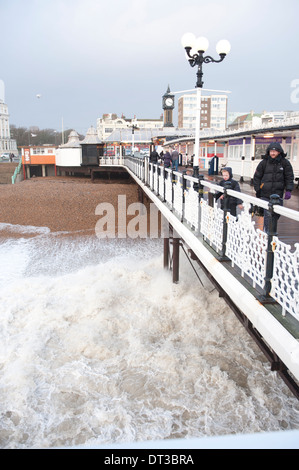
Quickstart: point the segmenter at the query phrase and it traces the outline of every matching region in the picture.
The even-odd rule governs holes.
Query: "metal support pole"
[[[163,169],[163,202],[167,201],[166,200],[166,180],[165,182],[167,174],[167,173],[164,167]]]
[[[165,269],[169,269],[169,237],[165,237],[164,240],[164,267]]]
[[[199,166],[200,141],[200,132],[201,110],[201,88],[197,86],[196,91],[196,119],[195,140],[195,145],[193,163],[193,169],[194,171],[193,176],[197,178]]]
[[[174,236],[178,234],[174,233],[173,240],[173,283],[178,283],[179,279],[179,255],[180,243],[180,239],[176,236]]]
[[[172,195],[172,209],[173,211],[174,201],[174,180],[173,167],[171,170],[171,179]]]
[[[158,197],[160,195],[159,190],[159,183],[160,177],[159,179],[160,173],[160,168],[158,162],[157,163],[156,167],[157,175],[157,193]]]
[[[183,171],[182,176],[182,211],[181,222],[183,222],[185,214],[185,196],[187,181],[185,177],[186,173],[186,171]]]
[[[241,158],[241,171],[240,180],[239,180],[242,184],[244,181],[244,163],[245,157],[243,153],[243,156]]]

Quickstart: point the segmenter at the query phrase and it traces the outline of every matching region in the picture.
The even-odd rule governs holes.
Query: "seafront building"
[[[10,138],[10,129],[9,118],[8,107],[5,101],[5,91],[4,82],[0,79],[0,153],[12,153],[17,156],[18,152],[16,140]]]
[[[138,119],[135,117],[132,119],[128,119],[123,116],[118,118],[117,114],[109,113],[107,114],[103,114],[102,118],[97,118],[97,133],[100,140],[103,141],[107,139],[114,131],[121,131],[126,130],[134,125],[139,129],[152,129],[154,130],[163,128],[163,118],[157,119]]]

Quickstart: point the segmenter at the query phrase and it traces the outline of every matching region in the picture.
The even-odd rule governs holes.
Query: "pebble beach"
[[[108,183],[98,180],[94,183],[88,178],[57,176],[59,177],[40,177],[28,179],[14,185],[10,184],[0,184],[0,224],[7,224],[40,227],[47,227],[52,232],[66,232],[70,235],[81,234],[94,234],[96,222],[100,219],[95,213],[97,205],[101,203],[111,203],[115,208],[117,221],[117,213],[118,195],[125,195],[127,205],[138,201],[138,190],[136,184],[121,183],[116,182]],[[1,237],[7,237],[9,228],[4,226],[0,232]],[[19,236],[16,234],[9,233],[9,236]]]

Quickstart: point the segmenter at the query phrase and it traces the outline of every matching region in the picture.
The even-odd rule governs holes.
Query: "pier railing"
[[[22,166],[22,159],[20,158],[19,162],[17,167],[15,168],[14,173],[11,178],[12,178],[12,184],[15,184],[16,179],[18,174],[20,173]]]
[[[294,210],[282,207],[279,203],[279,199],[274,195],[269,202],[261,200],[249,195],[231,190],[228,185],[224,188],[216,184],[204,180],[202,174],[197,179],[185,172],[181,173],[157,164],[150,163],[148,158],[127,157],[106,157],[101,160],[100,165],[124,165],[163,202],[179,219],[184,224],[188,226],[195,236],[200,237],[213,250],[220,261],[228,261],[238,270],[239,274],[259,292],[259,300],[263,303],[277,302],[281,307],[283,315],[289,314],[299,321],[299,243],[295,244],[293,248],[279,239],[277,232],[277,222],[280,215],[297,222],[299,232],[299,212]],[[258,207],[268,211],[270,216],[269,233],[267,234],[258,227],[257,220],[253,215],[253,207]],[[242,210],[235,216],[230,213],[227,202],[229,196],[242,200]],[[224,194],[224,209],[220,208],[215,196],[218,192]]]

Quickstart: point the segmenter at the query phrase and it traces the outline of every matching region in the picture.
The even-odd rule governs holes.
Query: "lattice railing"
[[[277,237],[273,237],[272,245],[274,252],[274,265],[272,281],[271,295],[282,307],[284,316],[287,311],[299,320],[299,244],[294,245],[296,250],[292,251],[290,246],[280,241]]]
[[[250,205],[256,205],[265,209],[271,209],[273,215],[278,214],[289,218],[299,223],[299,212],[277,205],[269,206],[269,203],[243,193],[227,190],[213,183],[179,173],[160,167],[159,171],[153,172],[154,165],[158,169],[158,165],[149,164],[146,160],[128,158],[124,164],[136,175],[140,174],[138,165],[144,168],[142,181],[149,186],[162,201],[166,202],[178,217],[189,226],[196,236],[200,235],[217,253],[231,261],[232,265],[239,268],[242,276],[255,287],[258,286],[265,291],[265,297],[271,297],[281,306],[283,315],[289,313],[299,321],[299,244],[295,244],[295,250],[275,236],[271,237],[257,227],[249,211]],[[221,192],[230,197],[237,197],[243,201],[243,209],[236,218],[229,213],[220,209],[216,203],[211,203],[206,194]],[[145,169],[149,166],[149,172]]]

